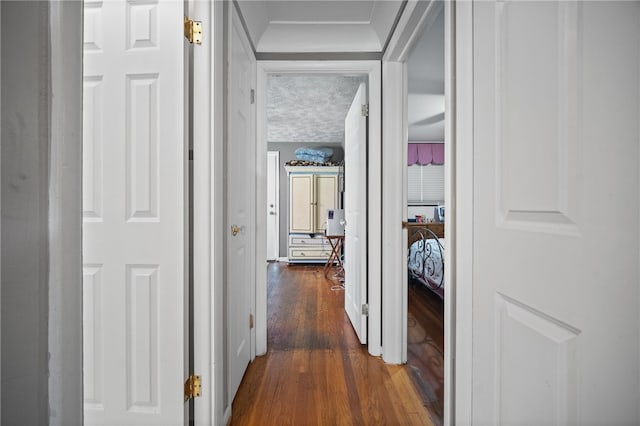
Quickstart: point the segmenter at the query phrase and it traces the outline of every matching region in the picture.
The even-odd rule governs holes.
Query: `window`
[[[422,165],[415,164],[408,167],[408,204],[436,204],[444,200],[444,165],[432,165],[434,164]]]

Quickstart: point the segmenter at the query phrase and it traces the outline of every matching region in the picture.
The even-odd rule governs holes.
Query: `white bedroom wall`
[[[408,141],[444,141],[444,116],[445,112],[444,93],[444,12],[443,10],[422,35],[408,59],[407,64],[408,86]]]
[[[432,220],[434,217],[434,210],[435,206],[408,206],[408,218],[414,218],[418,215],[421,215],[428,220]]]

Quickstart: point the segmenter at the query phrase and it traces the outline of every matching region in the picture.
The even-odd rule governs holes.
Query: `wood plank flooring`
[[[433,418],[426,407],[433,404],[424,397],[429,393],[414,384],[415,372],[410,366],[387,365],[379,358],[369,356],[365,347],[360,344],[344,311],[344,291],[331,291],[336,282],[325,279],[321,266],[295,266],[282,263],[273,263],[268,265],[268,353],[256,359],[249,365],[232,406],[231,425],[424,425],[441,424],[441,419]]]
[[[444,397],[444,304],[442,299],[430,290],[415,281],[410,281],[408,289],[407,350],[407,367],[410,371],[414,383],[426,407],[431,414],[435,424],[441,425],[443,417]]]

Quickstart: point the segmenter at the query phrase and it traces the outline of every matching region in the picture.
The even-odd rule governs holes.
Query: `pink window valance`
[[[418,164],[423,165],[431,164],[440,165],[444,164],[444,143],[408,143],[408,165]]]

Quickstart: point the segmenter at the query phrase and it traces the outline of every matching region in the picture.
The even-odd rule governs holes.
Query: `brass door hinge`
[[[254,321],[253,314],[250,314],[249,321],[250,330],[251,329],[255,328],[254,327]]]
[[[362,116],[367,117],[368,117],[369,113],[369,106],[368,104],[364,104],[363,103],[361,113],[362,111]]]
[[[195,21],[190,19],[185,16],[184,19],[184,34],[191,44],[195,44],[200,45],[202,44],[202,25],[201,21]]]
[[[196,375],[190,375],[186,381],[184,385],[184,394],[185,402],[201,395],[201,380],[200,376]]]

